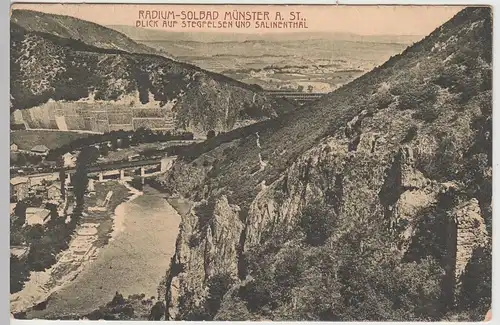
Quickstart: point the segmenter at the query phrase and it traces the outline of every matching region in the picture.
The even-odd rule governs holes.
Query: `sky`
[[[147,11],[174,11],[178,16],[182,11],[186,12],[216,11],[220,14],[218,20],[222,21],[226,12],[243,11],[268,11],[270,20],[275,20],[276,12],[280,12],[285,21],[290,17],[290,12],[300,12],[300,18],[307,28],[291,29],[255,29],[255,21],[251,21],[251,28],[243,29],[234,27],[230,28],[205,29],[181,27],[181,17],[175,18],[179,22],[173,27],[162,27],[163,18],[158,22],[159,26],[150,28],[171,31],[207,31],[216,32],[275,33],[296,31],[301,32],[339,32],[363,35],[427,35],[439,26],[451,18],[463,8],[458,6],[407,6],[329,5],[219,5],[215,4],[207,5],[160,4],[152,5],[118,4],[13,4],[12,9],[29,9],[49,13],[67,15],[94,22],[103,25],[120,25],[137,26],[137,20],[145,21],[150,19],[142,19]]]

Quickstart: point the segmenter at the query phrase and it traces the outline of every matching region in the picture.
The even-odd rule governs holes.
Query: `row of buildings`
[[[43,182],[38,182],[36,178],[34,178],[27,176],[20,176],[10,179],[10,190],[11,202],[16,202],[24,200],[31,196],[36,196],[43,200],[52,201],[57,201],[61,200],[62,196],[61,186],[60,182],[54,180],[48,184]]]
[[[59,209],[65,201],[61,184],[57,174],[48,174],[40,176],[18,176],[10,179],[10,189],[11,215],[14,215],[15,206],[21,201],[30,203],[26,210],[26,225],[43,224],[50,218],[50,210],[46,209],[47,204],[51,204]]]
[[[11,139],[10,146],[10,151],[13,152],[26,152],[35,155],[43,156],[47,156],[49,152],[49,148],[48,148],[44,145],[37,145],[32,148],[29,150],[20,150],[18,145],[14,142]]]

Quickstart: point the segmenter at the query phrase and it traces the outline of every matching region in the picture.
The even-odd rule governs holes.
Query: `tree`
[[[100,147],[100,155],[104,157],[108,156],[109,152],[109,147],[106,143],[104,144]]]
[[[64,163],[64,158],[61,156],[59,156],[56,163],[59,168],[59,177],[61,190],[61,194],[64,199],[66,192],[65,194],[66,187],[65,189],[66,175]]]
[[[121,138],[121,146],[119,147],[124,148],[129,148],[130,146],[130,140],[128,136],[124,136],[126,137]]]
[[[275,265],[274,276],[273,281],[275,285],[272,296],[273,300],[279,300],[287,303],[291,301],[292,297],[292,289],[297,286],[300,286],[301,278],[307,267],[306,258],[303,249],[292,247],[294,248],[288,248],[283,250],[283,256],[279,259]]]
[[[302,85],[298,85],[297,90],[299,92],[303,92],[304,88],[304,86]]]
[[[216,136],[214,135],[216,135],[214,130],[209,130],[207,133],[207,139],[211,139],[212,138]]]
[[[213,319],[220,307],[222,300],[224,296],[231,286],[233,282],[232,278],[227,274],[217,274],[209,279],[208,284],[208,296],[205,303],[205,307],[208,314]]]
[[[14,210],[14,215],[18,218],[16,223],[20,225],[22,225],[25,223],[26,219],[26,211],[28,206],[27,205],[24,201],[19,201],[16,205],[15,209]]]
[[[308,85],[308,87],[307,88],[309,93],[312,93],[313,89],[314,89],[312,85]]]
[[[136,177],[133,177],[131,184],[133,187],[141,191],[142,191],[143,187],[142,178],[138,176],[134,176]]]
[[[73,186],[73,190],[75,197],[76,205],[75,212],[80,214],[83,208],[84,200],[84,196],[86,192],[88,184],[88,168],[91,163],[95,162],[98,156],[97,148],[93,147],[85,147],[80,153],[77,158],[76,164],[76,168],[75,173],[72,180]]]
[[[27,161],[27,163],[34,165],[38,165],[42,160],[43,158],[41,156],[28,154],[25,157]]]
[[[43,226],[39,224],[34,224],[36,225],[27,226],[26,233],[26,240],[30,243],[36,242],[37,241],[41,239],[44,234],[44,230]]]
[[[55,204],[51,203],[47,203],[46,206],[46,207],[50,212],[51,220],[56,219],[59,217],[58,211],[57,210],[57,206]]]
[[[461,277],[462,287],[459,293],[459,307],[463,310],[470,310],[478,312],[480,318],[482,314],[483,316],[491,306],[492,288],[492,254],[489,245],[484,248],[479,248],[475,249],[470,261]]]
[[[420,262],[402,263],[396,255],[387,252],[381,261],[377,255],[384,250],[383,243],[379,243],[373,247],[362,249],[358,246],[359,238],[350,238],[346,237],[338,244],[338,253],[342,262],[337,273],[340,287],[339,291],[341,300],[336,312],[342,321],[359,321],[363,320],[380,321],[427,321],[438,320],[442,314],[443,308],[441,290],[444,271],[436,260],[432,258],[426,258]]]
[[[328,206],[321,203],[313,203],[304,209],[301,217],[304,224],[297,229],[306,232],[306,240],[314,239],[311,245],[302,245],[300,232],[293,231],[290,235],[276,242],[279,233],[268,236],[244,255],[250,280],[240,287],[237,299],[244,301],[248,312],[274,320],[288,320],[367,321],[433,321],[441,319],[446,307],[442,302],[442,285],[445,274],[437,259],[428,256],[416,262],[403,262],[400,255],[394,253],[391,249],[391,237],[384,224],[380,222],[354,224],[350,231],[338,236],[326,245],[316,245],[328,235],[319,231],[316,225],[335,219],[336,228],[341,229],[354,221],[331,212]],[[232,307],[232,297],[228,297],[224,303],[222,313],[227,309]],[[326,218],[330,214],[335,218]],[[308,236],[309,232],[315,236]]]
[[[24,287],[24,283],[29,279],[29,270],[25,267],[27,266],[18,259],[15,255],[11,254],[10,257],[10,294],[20,291]]]
[[[23,245],[25,241],[25,238],[24,229],[21,228],[22,225],[11,225],[10,232],[10,245],[13,246]]]
[[[199,321],[202,320],[211,320],[210,314],[209,316],[206,311],[205,306],[199,304],[195,301],[193,292],[189,290],[179,297],[178,308],[178,313],[175,320]]]
[[[119,147],[118,138],[114,134],[110,136],[111,138],[110,142],[111,148],[111,150],[115,150]]]
[[[165,315],[165,311],[166,309],[165,304],[161,301],[159,301],[155,303],[155,304],[152,308],[149,315],[148,320],[156,320],[154,321],[160,320]]]
[[[116,290],[115,295],[112,300],[108,305],[111,306],[117,306],[125,304],[126,301],[125,300],[122,294],[121,294],[117,291]]]
[[[134,144],[138,144],[144,142],[145,136],[145,131],[146,131],[144,127],[140,127],[134,131],[132,135],[131,143]]]
[[[306,243],[313,246],[319,246],[325,243],[326,240],[332,235],[337,218],[333,207],[328,206],[320,202],[316,202],[305,207],[301,214],[300,220],[298,225],[300,229],[306,236]]]
[[[29,266],[30,270],[37,271],[43,271],[55,263],[56,261],[55,255],[52,248],[44,243],[40,240],[35,240],[30,246],[30,250],[27,257],[27,262]]]

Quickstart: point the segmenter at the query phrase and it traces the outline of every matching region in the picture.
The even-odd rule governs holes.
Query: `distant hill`
[[[106,49],[113,49],[136,53],[158,54],[168,56],[168,54],[136,42],[124,34],[92,22],[86,21],[70,16],[51,14],[29,10],[16,9],[11,12],[11,22],[18,25],[27,31],[47,33],[61,38],[65,38],[80,41],[88,45]]]
[[[141,46],[121,34],[95,24],[72,18],[53,17],[29,11],[24,11],[15,15],[11,23],[11,121],[16,124],[23,123],[29,128],[42,128],[66,130],[86,130],[103,132],[120,129],[128,130],[143,127],[165,130],[189,130],[204,136],[208,130],[225,131],[274,116],[294,108],[290,103],[267,98],[258,86],[250,86],[221,75],[205,71],[195,66],[177,62],[162,56],[144,53],[131,53],[142,50],[149,52],[149,48]],[[57,19],[55,23],[42,28],[36,22],[39,15],[45,19]],[[27,30],[19,25],[27,26],[35,31]],[[64,19],[64,24],[59,24],[59,19]],[[85,29],[87,34],[81,33]]]
[[[124,34],[137,41],[174,41],[191,42],[214,43],[247,42],[284,42],[308,40],[332,40],[362,42],[389,43],[404,44],[410,44],[423,37],[420,35],[384,35],[366,36],[347,33],[311,32],[277,33],[252,34],[248,33],[227,33],[205,32],[172,32],[161,30],[149,29],[125,25],[109,25],[108,27],[116,30]]]
[[[184,215],[167,285],[167,315],[173,319],[206,320],[268,320],[393,321],[482,320],[491,303],[492,143],[492,9],[471,7],[462,11],[429,35],[375,69],[309,105],[277,118],[232,131],[191,147],[183,153],[170,171],[157,179],[175,196],[181,196],[190,200],[194,208]]]

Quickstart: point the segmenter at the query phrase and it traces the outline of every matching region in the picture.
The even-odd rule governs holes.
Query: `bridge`
[[[267,96],[275,98],[283,98],[294,101],[300,105],[317,100],[326,94],[324,93],[311,93],[294,91],[276,90],[265,90],[264,93]]]
[[[178,156],[166,156],[162,158],[149,159],[136,161],[124,161],[107,163],[89,166],[87,174],[90,178],[101,181],[108,179],[121,179],[128,177],[138,176],[142,178],[151,177],[169,170]],[[23,176],[30,179],[31,184],[39,183],[43,180],[57,180],[59,177],[59,171],[53,172],[34,174]],[[72,176],[76,173],[76,168],[65,169],[66,175],[66,182],[70,183]]]
[[[154,176],[160,173],[162,173],[170,169],[177,157],[178,156],[167,156],[162,158],[151,159],[135,161],[124,161],[95,165],[88,167],[88,173],[89,178],[95,178],[100,181],[107,179],[122,179],[126,177],[139,176],[142,178]],[[77,169],[74,168],[66,170],[67,180],[69,182]]]

